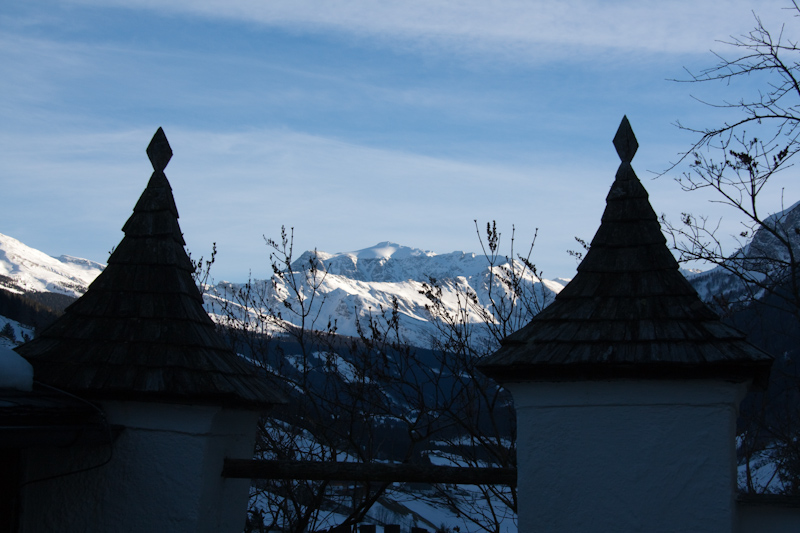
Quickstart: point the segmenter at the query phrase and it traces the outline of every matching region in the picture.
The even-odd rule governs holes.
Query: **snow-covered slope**
[[[21,344],[34,336],[34,328],[2,316],[0,316],[0,347],[12,348]]]
[[[303,306],[309,311],[304,322],[307,328],[326,329],[329,318],[341,335],[358,336],[359,324],[364,327],[369,316],[388,315],[397,298],[401,332],[408,342],[427,347],[431,335],[437,335],[425,306],[431,302],[421,292],[433,277],[442,290],[441,300],[448,311],[455,312],[463,306],[466,293],[474,293],[479,305],[470,311],[470,321],[482,322],[480,306],[488,307],[492,299],[509,292],[497,279],[510,265],[503,260],[491,269],[486,256],[458,251],[446,254],[439,254],[384,241],[371,247],[346,253],[305,252],[292,263],[291,271],[274,285],[271,280],[253,281],[251,295],[256,295],[257,308],[246,311],[236,303],[227,306],[251,317],[264,308],[271,307],[279,312],[284,323],[300,324],[303,319],[300,313]],[[14,238],[0,234],[0,287],[13,292],[45,291],[79,297],[105,266],[90,260],[63,255],[57,258],[27,246]],[[540,308],[549,303],[569,280],[537,280],[527,271],[521,281],[521,288],[535,298]],[[206,295],[206,309],[219,320],[224,299],[236,301],[235,295],[247,284],[222,282],[209,289]],[[312,263],[317,268],[316,279],[312,279]]]
[[[472,253],[457,252],[438,254],[383,241],[372,247],[346,253],[306,252],[292,263],[291,273],[273,284],[268,280],[254,281],[250,287],[252,294],[257,294],[256,307],[273,309],[284,320],[299,326],[305,313],[305,326],[318,329],[327,327],[329,319],[335,323],[338,333],[357,337],[359,325],[364,328],[369,317],[388,316],[393,304],[393,298],[397,299],[401,333],[407,341],[419,346],[427,346],[431,336],[437,334],[425,306],[431,302],[423,293],[424,285],[434,278],[442,291],[441,300],[449,312],[455,313],[464,306],[466,294],[471,293],[477,297],[477,304],[469,312],[471,322],[482,323],[481,308],[488,309],[492,300],[508,294],[508,289],[497,278],[512,266],[504,260],[490,269],[488,258]],[[549,304],[568,280],[538,280],[527,270],[521,280],[521,289],[535,298],[539,307]],[[220,299],[235,299],[234,294],[247,286],[225,282],[216,285],[207,298],[208,310],[213,314],[220,312]],[[522,265],[515,262],[515,268],[521,269]]]
[[[800,201],[782,212],[771,215],[763,223],[773,231],[762,228],[757,230],[750,242],[730,256],[723,265],[703,272],[689,274],[687,277],[704,301],[720,300],[729,302],[748,301],[762,298],[765,292],[753,284],[746,284],[742,280],[750,280],[770,286],[777,286],[784,282],[787,271],[786,266],[791,263],[790,250],[796,261],[800,258]]]
[[[422,294],[425,283],[434,278],[442,290],[442,301],[447,311],[455,312],[464,306],[464,294],[474,293],[478,303],[469,313],[470,320],[477,323],[484,321],[480,307],[487,308],[492,298],[508,292],[497,277],[512,265],[504,261],[491,269],[486,256],[458,251],[445,254],[438,254],[389,242],[383,242],[368,248],[345,253],[305,252],[292,263],[291,272],[274,284],[269,279],[251,283],[251,295],[258,296],[247,311],[239,307],[239,314],[253,316],[261,309],[270,307],[279,313],[284,323],[301,324],[301,308],[306,308],[305,327],[325,329],[330,318],[339,334],[355,336],[370,316],[375,317],[391,309],[393,298],[397,299],[401,330],[408,341],[426,347],[431,336],[436,334],[425,306],[431,302]],[[13,292],[46,291],[79,297],[105,266],[94,261],[67,256],[52,257],[0,233],[0,286]],[[755,277],[770,275],[767,258],[787,259],[787,248],[762,228],[748,245],[730,258]],[[722,267],[703,272],[684,272],[704,301],[722,297],[732,302],[742,296],[742,283]],[[537,280],[527,271],[522,281],[522,288],[537,299],[537,306],[544,307],[568,283],[567,279]],[[769,224],[792,241],[796,252],[800,254],[800,209],[800,203],[767,219]],[[223,282],[210,288],[206,297],[207,309],[216,318],[221,317],[222,299],[233,299],[247,284]],[[313,264],[316,278],[312,280]]]
[[[47,291],[77,297],[83,294],[88,286],[103,269],[105,265],[92,261],[65,255],[55,258],[30,247],[11,237],[0,234],[0,287],[12,292],[19,293],[35,291],[42,292]]]
[[[425,251],[388,242],[383,242],[374,246],[351,252],[332,254],[324,252],[305,252],[292,264],[293,270],[297,271],[306,266],[316,253],[317,266],[325,266],[327,273],[355,280],[369,282],[391,282],[404,281],[409,279],[422,280],[430,276],[437,278],[471,277],[486,269],[486,259],[471,253],[455,252],[439,255],[429,251]]]

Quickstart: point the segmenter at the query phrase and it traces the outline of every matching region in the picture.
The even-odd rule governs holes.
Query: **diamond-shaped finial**
[[[163,171],[169,162],[173,154],[163,129],[159,127],[147,148],[146,152],[155,171]]]
[[[630,163],[632,160],[639,146],[626,115],[622,120],[614,138],[613,143],[620,158],[624,162]]]

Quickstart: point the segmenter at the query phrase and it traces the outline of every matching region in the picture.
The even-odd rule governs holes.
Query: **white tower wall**
[[[520,533],[609,531],[620,532],[733,532],[736,520],[735,494],[736,486],[735,426],[739,404],[746,390],[746,384],[720,381],[625,381],[602,382],[505,383],[515,399],[518,429],[517,451]]]
[[[45,531],[120,532],[242,532],[245,520],[250,480],[222,478],[224,457],[251,458],[258,413],[214,407],[132,402],[105,402],[103,406],[110,424],[124,427],[113,443],[113,456],[108,464],[86,471],[26,485],[23,491],[23,513],[20,531],[32,533]],[[108,457],[109,445],[75,446],[60,451],[47,448],[28,450],[27,481],[78,470],[102,463]]]

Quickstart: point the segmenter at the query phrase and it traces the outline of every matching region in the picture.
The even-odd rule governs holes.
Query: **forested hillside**
[[[0,288],[0,315],[37,329],[44,328],[53,322],[74,299],[65,295],[54,293],[36,293],[18,294]]]

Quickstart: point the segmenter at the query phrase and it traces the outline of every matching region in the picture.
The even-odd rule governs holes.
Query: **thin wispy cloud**
[[[56,3],[32,1],[0,7],[0,146],[0,179],[11,185],[0,198],[0,231],[52,254],[68,253],[102,261],[121,235],[119,231],[151,172],[144,150],[157,126],[164,126],[176,155],[168,168],[189,247],[197,255],[207,253],[213,241],[219,245],[218,276],[240,281],[250,269],[259,276],[267,257],[261,235],[276,237],[282,224],[296,228],[296,250],[315,248],[333,252],[362,248],[386,240],[441,252],[478,249],[472,221],[498,220],[508,239],[512,223],[523,241],[540,226],[537,263],[553,276],[569,274],[575,263],[565,252],[575,237],[592,238],[618,161],[610,141],[622,115],[628,114],[641,145],[634,164],[658,212],[708,212],[707,198],[682,194],[668,176],[651,183],[647,170],[664,170],[690,140],[670,124],[680,117],[699,125],[716,119],[715,112],[689,99],[690,87],[665,81],[681,74],[681,66],[709,66],[714,39],[746,31],[754,24],[750,6],[738,1],[721,8],[713,2],[464,2],[225,1],[76,0]],[[765,21],[782,13],[771,1],[758,7]]]
[[[375,105],[411,108],[464,117],[481,115],[496,118],[501,111],[487,111],[493,106],[502,106],[504,100],[495,94],[472,91],[407,80],[400,85],[381,80],[376,76],[360,76],[347,69],[326,69],[249,56],[238,56],[233,53],[143,48],[120,43],[90,43],[25,36],[0,30],[0,47],[4,52],[5,61],[0,66],[0,86],[4,95],[0,107],[6,106],[7,117],[19,113],[26,119],[28,111],[18,104],[55,108],[65,101],[80,103],[82,96],[113,84],[114,92],[106,95],[127,103],[121,112],[141,107],[169,108],[172,114],[181,109],[197,109],[208,115],[220,109],[258,116],[258,111],[272,108],[343,109]],[[104,100],[93,98],[83,104],[97,109]]]
[[[512,222],[532,236],[535,223],[558,214],[552,199],[565,194],[568,182],[560,175],[575,168],[532,168],[475,164],[372,148],[295,132],[266,130],[227,134],[165,126],[175,154],[167,170],[177,200],[184,232],[191,248],[201,253],[214,242],[220,243],[222,270],[244,276],[249,268],[258,271],[264,266],[256,260],[262,235],[277,236],[281,225],[295,227],[300,251],[322,245],[331,251],[342,251],[389,239],[439,251],[472,250],[476,245],[471,219],[496,218],[509,229]],[[114,222],[93,229],[94,239],[101,240],[100,249],[106,251],[120,239],[119,230],[151,172],[143,150],[152,132],[137,130],[123,133],[103,132],[71,136],[39,137],[36,146],[28,136],[0,136],[0,142],[20,156],[11,164],[3,164],[4,175],[26,176],[28,183],[2,200],[5,220],[20,220],[16,235],[26,242],[33,233],[61,232],[66,239],[106,219]],[[46,212],[39,212],[24,200],[35,191],[37,206],[46,206]],[[89,251],[89,243],[80,243],[76,250],[62,250],[74,254]],[[511,203],[506,195],[527,198],[525,202]],[[70,191],[76,194],[68,203],[63,202]],[[597,190],[606,187],[599,179]],[[101,261],[97,254],[85,254]]]
[[[357,38],[369,39],[386,45],[420,52],[492,56],[496,59],[534,63],[565,60],[578,61],[598,61],[608,54],[626,53],[634,57],[653,53],[694,54],[708,49],[709,41],[728,38],[733,28],[746,29],[752,22],[752,2],[737,0],[721,5],[714,1],[611,1],[591,0],[556,2],[548,1],[508,0],[488,2],[484,0],[410,0],[391,2],[356,0],[331,0],[323,2],[312,0],[178,0],[167,2],[156,0],[75,0],[80,3],[150,10],[163,13],[188,14],[215,19],[228,19],[304,32],[335,32]],[[759,11],[774,13],[785,4],[774,0],[763,0],[758,7]]]
[[[440,252],[477,250],[473,218],[481,224],[495,219],[507,238],[515,225],[518,239],[525,242],[540,227],[538,263],[553,275],[567,274],[574,265],[565,252],[574,237],[591,238],[603,208],[602,200],[613,178],[617,162],[609,141],[607,157],[589,159],[552,157],[531,165],[480,164],[365,146],[288,130],[254,130],[237,134],[193,130],[165,124],[175,154],[166,171],[174,191],[188,247],[197,255],[209,253],[212,241],[219,244],[218,273],[232,280],[243,279],[251,269],[255,276],[269,275],[262,236],[277,237],[282,225],[295,228],[296,250],[319,248],[331,252],[347,251],[390,240]],[[7,233],[35,246],[37,233],[70,243],[69,248],[50,252],[87,256],[100,262],[121,237],[120,229],[152,172],[143,149],[153,132],[139,129],[124,132],[102,131],[70,136],[0,136],[0,142],[19,156],[1,166],[3,174],[24,177],[25,183],[0,200]],[[703,209],[701,198],[678,198],[674,187],[667,180],[645,183],[654,196],[656,209],[680,200],[684,209]],[[19,221],[16,228],[7,221]]]

